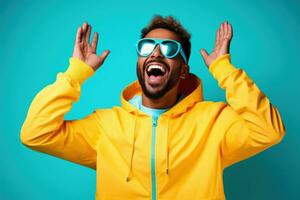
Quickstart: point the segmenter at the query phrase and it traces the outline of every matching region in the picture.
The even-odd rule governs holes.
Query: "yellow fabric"
[[[225,90],[227,103],[206,101],[203,100],[201,80],[192,74],[184,81],[180,83],[179,93],[183,93],[186,97],[173,107],[159,117],[156,129],[156,184],[158,200],[192,199],[207,200],[221,200],[225,199],[223,187],[223,169],[233,164],[256,154],[281,141],[285,133],[285,129],[282,120],[278,111],[247,75],[243,70],[234,67],[230,61],[230,55],[228,54],[219,58],[211,64],[209,70],[218,82],[219,86]],[[66,73],[58,73],[56,81],[39,92],[34,99],[30,107],[20,135],[22,143],[32,149],[59,157],[97,170],[97,178],[96,199],[103,200],[124,199],[151,200],[151,143],[152,125],[151,117],[133,107],[128,101],[133,96],[142,92],[137,80],[125,88],[121,95],[121,106],[116,106],[110,109],[97,109],[92,113],[82,119],[74,120],[64,120],[64,115],[72,108],[72,103],[79,100],[82,83],[94,73],[89,66],[77,59],[70,59],[70,65]]]
[[[65,74],[70,77],[72,77],[72,80],[76,81],[80,84],[81,84],[87,79],[94,74],[94,70],[88,65],[79,59],[75,58],[70,58],[70,66],[67,70]]]

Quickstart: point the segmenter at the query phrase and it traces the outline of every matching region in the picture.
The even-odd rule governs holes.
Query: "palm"
[[[110,51],[105,51],[99,56],[96,55],[96,52],[98,40],[98,34],[99,33],[95,32],[93,38],[92,43],[89,42],[90,35],[92,27],[86,23],[84,23],[82,27],[79,27],[77,31],[75,44],[74,46],[73,57],[78,58],[90,66],[95,70],[96,70],[101,66],[108,55]]]
[[[218,57],[219,57],[225,54],[228,54],[230,49],[230,44],[232,37],[232,27],[229,23],[225,22],[223,23],[222,23],[216,34],[216,36],[215,45],[213,51],[209,54],[203,49],[201,49],[201,53],[205,63],[206,64],[208,68],[214,60],[215,61]]]

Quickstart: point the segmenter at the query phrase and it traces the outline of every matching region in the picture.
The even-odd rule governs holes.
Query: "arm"
[[[243,70],[235,68],[230,61],[229,48],[232,35],[232,29],[231,25],[227,23],[223,23],[217,32],[216,43],[213,53],[208,55],[204,49],[201,52],[205,62],[209,66],[209,70],[218,82],[219,86],[226,91],[226,99],[229,105],[223,110],[223,116],[227,121],[224,125],[220,147],[223,167],[225,167],[256,154],[281,141],[285,133],[285,128],[279,113],[277,109],[273,106],[269,100]]]
[[[32,149],[59,157],[92,168],[96,168],[96,149],[101,130],[98,126],[96,114],[93,113],[80,120],[64,120],[64,115],[70,111],[73,102],[79,101],[81,87],[84,81],[94,74],[94,73],[104,61],[108,54],[107,50],[100,57],[96,56],[97,32],[94,36],[92,46],[87,42],[91,31],[91,27],[86,23],[78,29],[74,49],[73,56],[70,60],[70,65],[65,73],[58,73],[56,81],[43,89],[37,94],[31,104],[26,118],[21,130],[20,138],[23,144]]]

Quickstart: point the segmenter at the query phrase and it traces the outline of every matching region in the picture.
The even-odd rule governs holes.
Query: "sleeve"
[[[47,86],[36,95],[31,104],[25,120],[21,129],[20,138],[22,143],[28,147],[34,150],[45,153],[73,162],[95,169],[96,167],[96,157],[97,153],[96,149],[100,133],[97,122],[96,111],[82,119],[74,120],[64,120],[64,115],[70,111],[73,102],[79,101],[81,87],[82,83],[87,79],[94,74],[93,69],[85,63],[78,59],[74,58],[70,58],[70,65],[65,73],[58,73],[55,82]]]
[[[222,163],[223,168],[245,159],[256,154],[281,141],[285,134],[285,128],[278,110],[274,107],[266,96],[260,90],[256,85],[247,75],[243,70],[235,68],[230,61],[230,55],[226,54],[214,61],[211,65],[209,69],[212,74],[217,81],[220,87],[226,91],[226,99],[228,104],[224,110],[224,116],[227,122],[222,130],[224,130],[220,144]]]

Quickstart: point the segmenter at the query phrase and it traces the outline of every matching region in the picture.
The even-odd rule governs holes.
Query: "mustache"
[[[162,63],[165,67],[166,65],[166,67],[169,72],[170,67],[167,63],[160,59],[152,59],[148,61],[146,61],[144,62],[143,67],[143,71],[145,71],[146,66],[151,63],[154,62]]]

